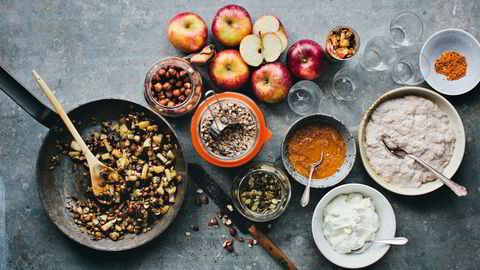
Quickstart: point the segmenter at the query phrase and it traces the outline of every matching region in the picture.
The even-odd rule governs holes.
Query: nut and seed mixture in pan
[[[279,206],[282,200],[282,195],[280,182],[273,174],[262,172],[255,172],[247,176],[249,177],[243,181],[240,187],[240,200],[242,204],[255,213],[262,214],[270,213],[276,210]]]
[[[176,174],[174,150],[179,146],[174,144],[170,135],[162,133],[154,122],[142,114],[131,113],[121,117],[118,122],[104,122],[100,131],[94,133],[85,141],[92,153],[106,165],[117,171],[120,177],[104,176],[113,203],[109,206],[101,205],[96,200],[89,185],[87,192],[88,199],[80,199],[72,197],[67,202],[66,207],[71,213],[75,223],[90,235],[92,240],[98,240],[107,237],[113,240],[123,239],[126,233],[143,233],[150,230],[152,225],[169,211],[169,207],[174,204],[178,186],[182,180],[181,176]],[[73,141],[67,154],[73,159],[82,162],[88,167],[77,143]]]
[[[203,142],[210,152],[225,157],[232,157],[241,156],[250,149],[256,140],[257,132],[257,124],[254,116],[247,107],[231,102],[222,102],[222,106],[217,102],[209,106],[218,119],[224,116],[231,122],[237,122],[239,124],[231,125],[224,129],[218,138],[214,138],[210,133],[210,129],[213,123],[213,117],[208,109],[202,118],[200,126],[200,134]]]

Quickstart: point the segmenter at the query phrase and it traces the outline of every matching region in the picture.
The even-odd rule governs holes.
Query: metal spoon
[[[446,177],[435,169],[419,158],[406,152],[403,149],[399,148],[392,149],[388,147],[383,138],[381,139],[383,147],[393,156],[402,159],[406,156],[414,160],[432,173],[455,193],[459,197],[468,195],[466,188],[458,184]]]
[[[349,253],[353,253],[358,254],[363,252],[368,248],[374,243],[380,243],[392,245],[403,245],[407,243],[408,241],[408,239],[404,237],[395,237],[391,239],[389,239],[369,240],[365,241],[364,245],[361,247],[355,250],[353,250]]]
[[[79,145],[87,161],[89,168],[90,172],[92,189],[95,196],[99,202],[106,205],[110,205],[111,201],[104,200],[99,198],[105,197],[108,191],[109,193],[108,187],[105,183],[107,179],[103,176],[102,176],[101,172],[106,172],[108,176],[110,172],[116,173],[116,171],[100,162],[93,154],[88,148],[78,132],[60,104],[50,89],[42,78],[38,74],[36,71],[32,70],[34,78],[49,100],[61,118],[64,122],[66,126],[71,133],[75,140]]]
[[[393,245],[403,245],[407,243],[408,241],[408,239],[404,237],[395,237],[391,239],[369,240],[365,241],[365,243],[381,243]]]
[[[324,154],[322,150],[320,158],[316,163],[312,164],[311,168],[310,169],[307,185],[301,198],[301,200],[300,202],[302,207],[308,206],[310,194],[310,190],[312,179],[313,173],[315,170],[323,161]]]

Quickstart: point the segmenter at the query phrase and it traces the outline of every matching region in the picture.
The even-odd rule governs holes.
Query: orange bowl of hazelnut
[[[144,95],[147,102],[152,109],[162,115],[172,117],[177,117],[194,111],[200,102],[203,92],[203,82],[200,74],[186,59],[175,57],[168,57],[157,62],[151,67],[147,73],[144,84],[145,88]]]

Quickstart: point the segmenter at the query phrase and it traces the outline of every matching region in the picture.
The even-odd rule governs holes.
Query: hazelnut
[[[176,89],[177,90],[173,90],[172,94],[175,96],[177,96],[177,97],[181,95],[181,94],[180,90]]]
[[[183,79],[186,75],[187,73],[187,71],[183,70],[179,72],[178,73],[179,77]]]
[[[191,84],[189,82],[185,82],[187,83],[183,83],[185,84],[183,85],[186,89],[190,89],[191,88]]]
[[[163,87],[162,87],[161,83],[156,83],[155,85],[154,83],[154,87],[153,85],[155,91],[158,92],[162,91]]]
[[[167,99],[163,99],[159,101],[160,104],[164,106],[167,105],[168,101]]]
[[[172,68],[171,67],[168,71],[168,72],[170,75],[171,76],[175,76],[176,75],[176,71]]]
[[[165,77],[166,73],[166,72],[164,69],[160,69],[157,71],[157,75],[161,78]]]
[[[229,232],[231,236],[236,236],[237,234],[237,230],[234,228],[229,228]]]
[[[167,82],[163,85],[163,89],[166,91],[168,91],[172,89],[172,85],[168,82]]]
[[[214,217],[208,221],[208,226],[217,226],[218,224],[218,220]]]

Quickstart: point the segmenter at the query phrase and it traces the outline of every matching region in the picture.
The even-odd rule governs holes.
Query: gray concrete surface
[[[108,97],[122,98],[146,105],[142,94],[145,71],[155,61],[166,56],[181,55],[166,40],[166,26],[169,19],[178,12],[190,10],[202,16],[210,27],[214,13],[228,1],[132,1],[79,1],[65,0],[25,1],[0,0],[0,62],[44,102],[49,103],[35,85],[30,70],[35,68],[56,92],[57,97],[67,110],[87,102]],[[39,200],[35,183],[35,163],[38,151],[47,129],[34,121],[4,94],[0,93],[0,181],[5,187],[5,194],[0,187],[0,204],[0,268],[9,269],[276,269],[280,268],[259,245],[251,249],[235,242],[235,253],[229,254],[222,250],[222,235],[228,235],[226,228],[207,230],[207,220],[218,210],[212,203],[199,209],[193,206],[196,186],[192,183],[182,211],[164,234],[145,246],[126,252],[111,254],[86,249],[68,239],[50,222]],[[480,173],[479,143],[480,100],[478,88],[461,97],[449,97],[464,121],[467,145],[463,163],[454,178],[469,189],[468,197],[459,199],[445,187],[431,194],[417,197],[405,197],[391,193],[377,185],[365,172],[359,158],[346,182],[365,183],[381,191],[391,202],[397,217],[397,234],[411,239],[407,246],[392,248],[372,269],[478,269],[480,262],[480,189],[478,177]],[[480,39],[479,0],[439,1],[398,1],[394,0],[322,1],[303,1],[237,1],[250,12],[254,20],[262,15],[271,14],[279,16],[288,31],[290,44],[302,38],[310,38],[322,43],[329,28],[341,24],[352,25],[360,34],[363,46],[372,37],[386,33],[390,20],[397,12],[410,10],[418,14],[425,24],[424,39],[439,30],[452,27],[464,29]],[[293,181],[292,201],[284,215],[274,222],[268,234],[301,269],[335,268],[317,249],[311,235],[310,222],[315,205],[327,190],[314,190],[310,206],[303,208],[298,205],[303,187]],[[363,111],[381,94],[398,86],[393,83],[387,73],[378,74],[371,82],[373,88],[359,101],[349,104],[336,101],[331,94],[331,78],[340,65],[331,65],[326,74],[316,81],[326,95],[318,111],[336,116],[355,131]],[[289,125],[299,118],[289,110],[286,102],[274,105],[261,104],[274,135],[255,159],[278,162],[280,158],[280,143]],[[188,159],[204,165],[227,190],[237,170],[216,168],[199,159],[190,144],[189,118],[170,120],[181,137]],[[190,230],[191,224],[199,224],[200,231],[187,238],[184,233]]]

